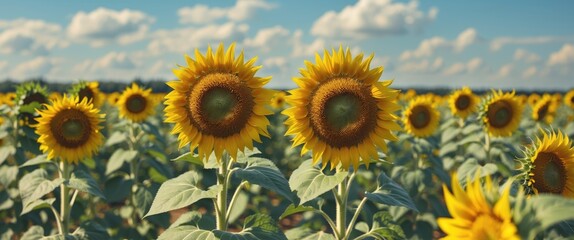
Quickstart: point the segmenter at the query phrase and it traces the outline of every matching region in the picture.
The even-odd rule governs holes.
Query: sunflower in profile
[[[479,101],[478,96],[474,95],[471,89],[467,87],[465,87],[456,91],[450,96],[449,101],[449,105],[451,110],[454,115],[458,116],[463,119],[467,117],[472,113],[476,111]]]
[[[62,160],[71,163],[77,163],[82,159],[90,157],[96,152],[103,142],[103,137],[100,131],[101,127],[99,125],[106,114],[99,114],[99,110],[88,103],[88,98],[83,98],[80,102],[78,96],[70,97],[66,96],[55,101],[44,110],[39,111],[40,116],[37,119],[36,132],[39,136],[38,141],[40,145],[40,150],[48,154],[48,159],[52,159],[58,157]]]
[[[207,158],[213,151],[217,159],[221,159],[224,149],[235,159],[238,150],[243,151],[245,147],[252,149],[254,140],[261,143],[259,135],[270,137],[267,128],[270,123],[266,116],[273,113],[267,107],[274,91],[262,88],[272,77],[256,77],[255,74],[260,67],[254,65],[256,57],[245,62],[243,51],[235,58],[235,44],[231,45],[226,51],[221,43],[215,53],[209,45],[205,56],[195,49],[195,59],[186,56],[187,65],[173,71],[179,80],[167,83],[173,89],[165,98],[165,122],[176,123],[171,134],[179,134],[179,148],[189,143],[192,153],[197,147],[200,158]]]
[[[271,100],[271,101],[270,105],[275,109],[282,109],[285,104],[285,97],[288,95],[283,91],[279,91],[277,92],[276,92]]]
[[[38,83],[34,82],[29,82],[19,85],[16,90],[16,97],[15,101],[19,107],[18,108],[18,117],[21,121],[22,125],[32,125],[37,123],[34,119],[37,115],[36,109],[44,109],[43,104],[47,104],[49,100],[46,86],[42,86]]]
[[[134,122],[141,122],[154,113],[154,102],[151,96],[151,89],[143,90],[145,89],[140,88],[137,84],[133,83],[131,87],[126,88],[119,98],[116,105],[119,109],[119,115],[130,120]]]
[[[402,122],[403,122],[406,132],[414,136],[419,137],[426,137],[430,136],[435,132],[438,127],[440,119],[440,112],[434,107],[433,98],[427,95],[428,96],[419,96],[412,100],[411,101],[408,107],[404,110]]]
[[[75,85],[74,85],[70,91],[71,96],[78,96],[80,101],[84,98],[88,99],[88,103],[92,103],[93,104],[95,108],[99,108],[103,104],[104,100],[102,95],[99,89],[99,83],[94,81],[95,82],[83,82],[83,81],[79,83]]]
[[[316,53],[316,63],[305,62],[306,68],[300,70],[301,76],[293,79],[299,88],[289,91],[290,95],[286,97],[288,105],[292,106],[282,112],[288,117],[285,123],[288,127],[286,135],[294,135],[293,146],[303,145],[301,155],[312,149],[314,163],[321,161],[324,168],[329,163],[332,169],[340,165],[343,169],[348,170],[352,164],[356,172],[361,161],[368,165],[372,159],[378,160],[377,147],[386,152],[387,148],[385,140],[397,140],[390,130],[400,130],[400,126],[395,121],[399,118],[393,113],[401,109],[396,102],[399,91],[389,88],[392,81],[378,82],[384,67],[370,68],[370,63],[374,56],[373,54],[363,60],[363,54],[353,57],[349,49],[344,50],[341,46],[337,52],[334,48],[331,54],[325,49],[323,58]]]
[[[490,176],[486,176],[485,185],[483,189],[478,173],[473,182],[468,184],[465,191],[461,186],[455,174],[452,178],[452,186],[453,190],[451,193],[444,184],[443,189],[446,205],[452,218],[440,218],[436,221],[441,229],[447,236],[441,239],[460,239],[483,240],[520,240],[517,227],[512,218],[509,197],[510,187],[505,188],[499,197],[496,198],[497,193],[497,189],[493,188]],[[492,199],[498,199],[494,202]]]
[[[489,135],[497,137],[500,136],[510,136],[519,126],[523,110],[523,106],[519,104],[515,97],[515,92],[503,93],[500,91],[493,91],[493,93],[484,100],[479,111],[479,119],[481,119]]]
[[[532,116],[534,120],[542,122],[545,122],[549,124],[552,123],[553,119],[556,112],[556,106],[552,99],[553,98],[549,95],[543,95],[539,101],[532,107]]]
[[[566,93],[563,99],[564,100],[564,104],[568,106],[573,109],[574,109],[574,89]]]
[[[548,193],[557,194],[574,199],[574,148],[570,139],[559,130],[558,132],[543,132],[542,138],[537,138],[534,144],[525,151],[526,158],[518,159],[522,166],[520,177],[523,179],[523,184],[528,193]]]

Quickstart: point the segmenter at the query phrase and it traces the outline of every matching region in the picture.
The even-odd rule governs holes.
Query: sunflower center
[[[539,108],[537,112],[538,116],[538,120],[540,120],[544,119],[548,112],[549,104],[547,103],[548,104],[544,104],[540,109]]]
[[[27,96],[23,99],[23,104],[25,105],[29,104],[33,102],[37,102],[43,104],[43,103],[47,103],[47,97],[42,94],[38,92],[35,92]]]
[[[573,95],[570,99],[570,103],[574,103],[574,97]]]
[[[378,109],[375,98],[372,95],[370,86],[363,84],[357,80],[350,78],[335,78],[320,84],[311,95],[311,99],[309,107],[311,126],[315,134],[323,141],[333,147],[346,147],[355,146],[363,141],[371,133],[375,131],[377,120],[377,113]]]
[[[129,96],[127,100],[126,101],[126,107],[129,112],[134,113],[140,113],[144,111],[147,105],[147,103],[146,99],[142,96],[138,94],[134,94],[134,95]]]
[[[455,102],[455,105],[458,110],[463,110],[467,109],[470,105],[471,100],[469,96],[465,95],[462,95],[458,97]]]
[[[495,127],[496,128],[501,128],[506,126],[511,122],[513,115],[512,111],[512,107],[508,102],[504,101],[499,101],[492,103],[489,107],[487,113],[488,120],[491,126]]]
[[[66,109],[57,113],[54,117],[50,123],[50,128],[53,135],[57,143],[67,148],[77,148],[83,146],[89,139],[91,132],[92,132],[90,119],[88,117],[85,113],[79,110],[75,109]]]
[[[553,153],[540,152],[534,162],[534,169],[533,171],[534,175],[533,177],[535,181],[533,186],[540,192],[546,192],[558,194],[562,193],[564,189],[567,178],[566,169],[564,164],[558,156]]]
[[[494,240],[500,239],[501,235],[501,230],[502,221],[490,215],[486,214],[481,214],[476,218],[472,224],[471,231],[471,236],[469,239]]]
[[[240,132],[248,122],[253,110],[255,103],[250,88],[234,74],[224,73],[211,73],[201,78],[192,88],[188,97],[188,101],[189,107],[188,116],[192,124],[199,129],[202,133],[212,135],[218,137],[227,137]]]
[[[410,121],[415,128],[420,129],[426,127],[431,121],[431,114],[428,108],[424,106],[415,106],[412,110],[412,112],[409,118]]]
[[[94,93],[90,87],[86,86],[85,85],[78,93],[78,94],[80,101],[84,98],[87,98],[87,101],[90,102],[94,97]]]

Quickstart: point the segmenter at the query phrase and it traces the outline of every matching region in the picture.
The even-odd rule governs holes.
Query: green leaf
[[[0,147],[0,164],[2,164],[8,157],[12,155],[16,152],[16,148],[14,146],[8,145],[10,146],[4,146]]]
[[[47,159],[47,155],[43,154],[42,155],[38,155],[38,156],[29,160],[28,160],[21,165],[20,168],[30,166],[42,164],[49,163],[54,163],[56,162]]]
[[[441,139],[442,143],[445,143],[450,142],[455,139],[455,137],[461,133],[461,129],[457,127],[453,128],[448,128],[441,132]]]
[[[393,181],[382,171],[378,178],[378,187],[375,191],[371,193],[367,192],[366,195],[367,199],[373,202],[393,206],[400,206],[408,208],[418,212],[417,208],[408,194],[400,185]]]
[[[339,172],[334,175],[327,175],[317,168],[312,165],[312,160],[306,160],[293,172],[289,180],[289,185],[291,190],[295,191],[300,200],[299,204],[302,204],[311,200],[332,189],[344,180],[348,173],[346,172]]]
[[[169,226],[169,228],[173,228],[184,225],[193,225],[197,226],[202,217],[201,213],[200,213],[196,211],[189,211],[179,216],[179,218]]]
[[[149,212],[149,208],[150,208],[153,201],[153,194],[147,189],[143,186],[142,185],[138,185],[137,189],[134,195],[134,204],[138,213],[142,218],[148,210]]]
[[[244,169],[237,169],[233,172],[235,176],[241,179],[260,186],[267,189],[275,192],[279,194],[291,202],[294,202],[294,198],[290,188],[289,183],[282,173],[275,169],[267,167],[255,166],[251,166]]]
[[[147,152],[149,155],[153,157],[157,160],[161,162],[167,162],[167,156],[163,153],[152,149],[148,149]]]
[[[50,199],[43,200],[41,199],[35,200],[31,202],[24,206],[20,215],[21,216],[25,214],[34,210],[46,208],[50,208],[56,199],[54,198],[48,198]]]
[[[134,183],[132,179],[129,179],[125,176],[120,174],[112,177],[107,179],[104,185],[104,193],[108,202],[112,203],[113,202],[119,202],[126,198],[131,192],[132,187]]]
[[[47,172],[43,169],[38,169],[26,175],[19,181],[19,189],[23,204],[25,206],[30,203],[53,191],[57,187],[65,181],[61,178],[50,181],[47,177]]]
[[[331,234],[320,231],[321,232],[315,232],[312,230],[307,226],[300,226],[302,227],[293,228],[286,231],[285,232],[287,239],[300,240],[336,240],[336,238]]]
[[[200,239],[205,240],[217,240],[213,232],[207,230],[203,230],[191,225],[182,225],[184,226],[179,226],[172,228],[168,228],[159,236],[158,240],[172,240],[176,239],[181,240],[196,240]]]
[[[117,132],[113,132],[111,136],[106,140],[105,146],[107,147],[112,146],[119,143],[124,142],[128,139],[127,138],[126,134],[122,132],[116,131]]]
[[[269,215],[263,214],[257,214],[249,216],[245,219],[244,226],[242,232],[234,233],[217,230],[213,230],[214,235],[222,240],[270,240],[268,239],[280,240],[287,239],[281,230]]]
[[[461,165],[458,169],[457,174],[459,182],[465,186],[467,177],[473,179],[477,171],[480,171],[481,177],[494,174],[499,170],[496,164],[491,163],[487,163],[483,165],[479,165],[477,158],[468,158]]]
[[[219,167],[219,166],[216,159],[215,154],[212,153],[208,159],[204,160],[200,158],[197,154],[191,152],[187,152],[174,159],[170,160],[173,161],[183,161],[191,163],[196,165],[201,166],[205,169],[215,169]]]
[[[212,186],[207,190],[200,189],[197,185],[201,180],[200,176],[195,172],[189,171],[173,179],[168,180],[162,184],[155,197],[149,212],[144,217],[177,209],[190,205],[201,199],[208,198],[215,198],[222,189],[221,185]]]
[[[148,173],[151,180],[158,183],[162,183],[168,180],[168,178],[164,175],[160,173],[157,169],[153,168],[149,168]]]
[[[295,204],[290,204],[282,214],[279,218],[280,219],[282,219],[293,214],[303,212],[310,211],[314,211],[315,209],[315,208],[308,206],[301,205],[297,206],[293,205]]]
[[[373,225],[371,231],[371,233],[379,239],[390,239],[388,240],[397,239],[406,239],[405,235],[401,227],[394,222],[392,217],[389,212],[380,212],[376,213],[373,217]]]
[[[36,240],[40,239],[44,237],[44,229],[40,226],[32,226],[24,233],[20,239],[21,240]]]
[[[137,155],[139,153],[136,151],[131,150],[127,150],[120,148],[119,148],[112,154],[107,163],[106,169],[106,173],[104,174],[108,175],[119,169],[123,166],[124,163],[132,161]]]
[[[9,194],[8,191],[0,191],[0,211],[12,208],[14,205],[14,201],[11,199]],[[0,233],[2,232],[0,227]],[[0,239],[2,239],[1,236],[0,234]]]
[[[253,148],[253,150],[248,150],[250,149],[245,148],[243,152],[238,151],[237,156],[236,162],[241,163],[247,163],[254,155],[261,154],[260,150],[256,148]]]
[[[83,222],[80,226],[80,227],[75,230],[72,235],[78,239],[87,240],[91,240],[110,239],[110,237],[106,229],[101,225],[95,221],[91,221]]]
[[[16,179],[19,171],[19,168],[16,166],[11,166],[4,165],[0,166],[0,183],[6,190],[10,184]]]
[[[573,199],[565,198],[559,195],[550,195],[543,194],[533,197],[528,200],[532,206],[534,210],[536,218],[542,229],[546,229],[560,222],[570,220],[574,220],[574,201]]]
[[[83,170],[78,169],[73,172],[71,177],[67,183],[65,184],[69,187],[80,191],[89,193],[92,195],[105,199],[105,197],[101,190],[99,189],[98,185],[91,175],[90,174],[83,171]]]

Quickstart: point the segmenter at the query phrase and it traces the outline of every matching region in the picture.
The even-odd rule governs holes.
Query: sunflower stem
[[[54,216],[55,217],[58,229],[60,235],[63,235],[64,231],[63,226],[62,228],[61,220],[59,215],[60,215],[56,209],[52,206],[50,206],[51,209]]]
[[[226,219],[229,219],[231,212],[231,211],[234,206],[239,194],[240,194],[241,190],[248,182],[246,181],[242,181],[238,187],[237,187],[235,192],[231,199],[227,210]],[[231,175],[231,174],[232,173],[228,174]]]
[[[62,160],[60,162],[60,167],[62,171],[62,177],[64,181],[60,186],[60,190],[61,198],[60,200],[61,204],[60,213],[61,229],[63,236],[67,236],[69,232],[69,219],[71,207],[70,204],[70,197],[69,190],[66,184],[69,181],[71,172],[70,165],[66,161]]]
[[[352,230],[353,229],[357,219],[361,212],[368,198],[364,197],[358,206],[349,224],[349,226],[345,234],[345,236],[349,236]]]
[[[218,195],[216,199],[216,227],[218,230],[225,231],[227,230],[227,202],[228,180],[229,176],[228,171],[228,167],[232,164],[228,164],[229,160],[229,155],[226,153],[224,153],[221,164],[218,169],[217,180],[217,184],[222,186],[222,190]]]
[[[349,177],[347,175],[342,182],[338,184],[337,189],[337,195],[340,201],[336,201],[336,232],[338,232],[339,240],[344,240],[348,238],[345,236],[346,230],[347,232],[346,220],[347,198],[347,186]],[[337,168],[337,172],[342,171],[341,169]]]
[[[482,162],[482,164],[479,160],[479,164],[483,165],[490,162],[490,154],[491,148],[490,139],[490,135],[487,133],[485,133],[485,141],[484,148],[486,156],[485,162]]]

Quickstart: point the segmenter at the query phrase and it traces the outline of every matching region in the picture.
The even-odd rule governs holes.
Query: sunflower
[[[412,100],[411,101],[408,107],[404,110],[402,122],[403,122],[406,132],[413,135],[417,137],[427,137],[431,135],[435,132],[438,127],[440,119],[440,113],[434,106],[433,102],[432,97],[428,96],[419,96]]]
[[[566,93],[564,97],[564,104],[574,109],[574,89]]]
[[[498,195],[496,189],[492,185],[491,179],[488,175],[485,180],[485,189],[481,188],[481,183],[478,173],[473,182],[468,184],[465,191],[461,186],[455,174],[452,178],[452,186],[453,190],[451,193],[444,184],[443,189],[446,204],[449,212],[453,218],[438,218],[437,222],[439,227],[448,235],[442,239],[448,239],[505,240],[516,240],[520,239],[517,227],[512,218],[509,197],[510,187],[505,188],[497,201],[488,201],[491,199],[497,199],[489,196]]]
[[[205,55],[201,54],[197,48],[195,52],[195,59],[186,56],[187,66],[182,66],[173,72],[180,80],[168,82],[169,86],[174,89],[165,97],[165,122],[176,123],[171,134],[178,134],[180,148],[189,143],[192,152],[197,148],[201,158],[208,157],[213,151],[217,159],[221,159],[224,149],[235,159],[238,151],[243,151],[245,147],[252,149],[254,140],[261,143],[259,135],[270,137],[267,128],[271,122],[264,116],[272,113],[266,106],[275,92],[262,87],[270,81],[271,77],[256,77],[255,74],[260,67],[254,65],[256,58],[251,59],[245,63],[243,50],[235,59],[235,44],[233,44],[225,51],[223,44],[220,44],[216,52],[209,46]]]
[[[530,106],[534,106],[541,98],[541,96],[539,94],[535,93],[531,93],[528,97],[528,102]]]
[[[1,101],[2,103],[12,107],[13,106],[15,105],[16,93],[14,92],[9,92],[4,94],[3,95]]]
[[[473,94],[471,88],[465,87],[456,91],[450,96],[449,101],[449,105],[451,110],[453,114],[460,117],[464,119],[465,118],[476,110],[479,100],[477,96]]]
[[[87,98],[88,102],[93,104],[95,108],[99,108],[103,104],[104,100],[102,95],[99,89],[99,83],[94,81],[95,82],[83,82],[83,81],[73,86],[69,93],[73,96],[78,96],[80,100],[80,101],[84,99],[82,98]]]
[[[521,174],[524,186],[529,193],[548,193],[559,194],[570,198],[574,198],[574,148],[570,139],[562,131],[547,133],[543,131],[543,137],[536,140],[525,152],[525,158],[519,160],[522,165]]]
[[[103,137],[100,131],[101,127],[99,125],[106,114],[99,114],[99,110],[88,103],[87,98],[83,98],[80,102],[78,96],[70,97],[67,96],[56,100],[44,110],[39,111],[40,117],[35,119],[39,122],[36,126],[36,132],[39,136],[38,141],[40,148],[44,153],[48,153],[48,159],[52,159],[58,157],[62,160],[71,163],[75,163],[84,158],[91,157],[103,143]]]
[[[62,94],[58,92],[51,92],[48,97],[50,101],[55,101],[57,99],[62,97]]]
[[[345,51],[341,46],[337,52],[334,48],[331,55],[326,49],[323,58],[317,53],[315,58],[317,63],[305,62],[306,68],[299,70],[302,76],[293,79],[299,88],[289,91],[290,95],[286,97],[287,102],[291,107],[282,112],[289,117],[285,123],[289,127],[285,135],[294,135],[293,146],[304,144],[302,150],[302,155],[312,149],[314,165],[321,160],[324,168],[329,162],[332,169],[340,165],[343,169],[348,170],[351,164],[357,171],[360,161],[368,165],[372,159],[378,160],[377,147],[386,152],[387,148],[385,140],[397,140],[390,130],[400,130],[400,126],[395,122],[398,118],[393,113],[401,108],[396,103],[399,91],[389,88],[392,81],[378,82],[384,67],[370,68],[370,63],[375,55],[371,55],[363,60],[363,54],[353,57],[349,49]]]
[[[47,104],[49,100],[48,95],[47,88],[35,82],[30,82],[19,85],[16,90],[16,97],[15,102],[19,105],[17,114],[23,125],[33,125],[37,123],[34,119],[37,115],[36,109],[44,109],[43,104]]]
[[[276,109],[282,109],[285,103],[285,97],[288,95],[283,91],[278,91],[278,92],[274,94],[273,98],[271,100],[271,104],[270,102],[271,107],[275,108]]]
[[[532,116],[534,120],[548,123],[549,124],[553,122],[554,116],[556,112],[556,106],[554,102],[553,101],[551,96],[546,94],[533,106],[532,111]]]
[[[154,113],[154,102],[150,94],[152,89],[145,90],[139,87],[137,84],[133,83],[131,87],[126,88],[126,90],[122,93],[117,102],[117,105],[119,109],[119,115],[135,122],[141,122]]]
[[[519,104],[515,97],[515,92],[503,93],[500,91],[493,91],[493,93],[484,100],[479,111],[479,119],[481,119],[489,135],[494,136],[510,136],[518,127],[522,116],[523,106]]]

